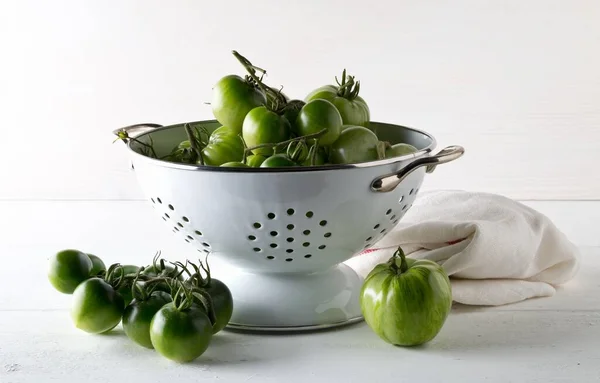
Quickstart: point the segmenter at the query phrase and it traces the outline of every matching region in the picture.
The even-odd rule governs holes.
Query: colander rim
[[[193,171],[208,171],[242,173],[275,173],[308,172],[364,168],[369,168],[393,164],[412,159],[417,159],[425,156],[433,152],[437,145],[437,140],[433,135],[423,130],[402,125],[377,121],[370,121],[371,124],[401,128],[426,136],[431,141],[428,146],[413,153],[387,159],[349,164],[337,164],[314,166],[301,166],[270,168],[259,168],[250,167],[246,168],[238,167],[225,167],[205,165],[196,165],[177,163],[150,157],[137,152],[132,146],[133,140],[128,140],[126,144],[127,148],[132,152],[135,157],[147,162],[164,167]],[[159,131],[173,129],[180,127],[186,124],[213,124],[219,122],[215,119],[203,120],[177,123],[153,128],[134,137],[139,138]],[[142,125],[144,124],[131,125],[131,126]],[[121,129],[126,129],[129,127],[125,127]]]

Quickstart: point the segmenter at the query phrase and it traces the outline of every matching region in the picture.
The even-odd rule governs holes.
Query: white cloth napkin
[[[451,279],[454,302],[472,305],[503,305],[535,297],[552,296],[555,292],[555,285],[563,284],[573,278],[579,269],[580,257],[577,247],[543,214],[523,204],[502,196],[494,194],[444,190],[419,194],[412,206],[394,230],[369,249],[344,262],[364,278],[376,264],[387,261],[399,245],[409,257],[429,259],[439,263]]]

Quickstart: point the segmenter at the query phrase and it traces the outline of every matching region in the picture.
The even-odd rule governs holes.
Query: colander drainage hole
[[[194,240],[195,239],[191,236],[189,235],[186,237],[190,240]]]
[[[169,203],[168,208],[173,211],[174,211],[174,207],[170,204]]]
[[[295,210],[291,208],[289,209],[287,209],[287,214],[289,215],[293,215],[295,212]]]
[[[371,236],[369,237],[364,241],[368,242],[373,239],[372,238]]]
[[[182,219],[183,221],[187,223],[188,221],[189,223],[189,219],[187,217],[183,216]]]
[[[156,203],[154,199],[152,198],[151,197],[151,201],[153,204]]]
[[[271,230],[270,235],[274,237],[278,235],[278,232],[276,231],[272,231]]]
[[[165,217],[170,218],[169,214],[165,213],[165,215],[164,213]]]
[[[162,200],[161,199],[157,197],[157,200],[159,204],[162,204]]]
[[[252,249],[254,250],[253,251],[257,252],[261,252],[263,250],[260,248],[256,247]]]
[[[288,243],[289,241],[290,243],[294,241],[294,238],[290,237],[289,237],[286,239]]]
[[[310,254],[308,254],[303,257],[305,258],[309,258],[313,256]]]
[[[408,205],[403,205],[402,209],[403,211],[406,210],[407,206]]]
[[[411,189],[409,193],[409,195],[412,195],[414,193],[414,189]]]
[[[258,229],[262,227],[263,226],[259,223],[257,222],[256,221],[253,225],[254,228]]]
[[[251,235],[247,237],[249,238],[248,239],[252,241],[256,240],[256,237],[252,235]]]
[[[327,222],[326,220],[323,220],[319,222],[320,226],[326,226]]]
[[[195,229],[195,234],[199,236],[202,236],[202,233],[200,231],[196,230]]]
[[[310,230],[305,230],[304,229],[303,234],[308,236],[308,234],[309,236],[311,232],[310,231]]]
[[[379,228],[380,226],[380,224],[376,224],[373,229],[375,230]]]
[[[210,245],[208,243],[204,242],[201,244],[205,247],[210,247]]]
[[[404,200],[404,196],[401,196],[398,202],[399,203],[400,203]]]
[[[307,247],[311,245],[310,244],[309,242],[305,242],[301,245],[303,245],[303,247]]]
[[[173,228],[177,231],[181,230],[176,226]]]
[[[162,219],[165,221],[167,221],[166,217],[163,216]]]
[[[286,252],[288,253],[292,253],[295,251],[292,249],[286,249]]]
[[[279,246],[275,243],[271,243],[270,246],[272,248],[276,248]]]
[[[177,225],[182,228],[183,228],[183,225],[179,222],[177,222]]]
[[[276,257],[272,256],[267,256],[266,258],[270,260],[274,259]]]
[[[307,219],[308,218],[312,218],[314,214],[312,211],[308,211],[306,214]]]
[[[286,262],[290,262],[293,261],[293,258],[288,258],[287,257]]]
[[[292,224],[288,224],[287,227],[288,230],[293,230],[295,226]]]
[[[393,221],[394,226],[395,225],[398,224],[399,220],[397,219]]]
[[[326,245],[321,245],[317,248],[321,250],[322,250],[326,248]]]
[[[277,216],[273,213],[268,213],[267,217],[270,219],[273,219]]]
[[[190,243],[189,239],[186,238],[185,241],[188,243]]]
[[[392,215],[390,218],[390,220],[394,220],[396,217],[396,215]]]
[[[388,209],[385,214],[388,215],[392,212],[392,209]]]
[[[388,230],[385,229],[381,230],[380,234],[381,233],[383,234]]]
[[[332,233],[328,232],[324,234],[324,237],[327,238],[331,237]]]

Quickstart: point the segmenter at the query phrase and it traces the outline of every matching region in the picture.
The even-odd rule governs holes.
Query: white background
[[[541,199],[600,199],[600,174],[597,170],[600,124],[600,1],[523,1],[316,1],[179,1],[139,0],[115,1],[66,1],[0,1],[0,109],[2,136],[0,143],[0,200],[129,200],[142,198],[134,176],[128,169],[127,155],[122,143],[112,144],[112,129],[139,122],[173,123],[213,118],[209,105],[212,85],[223,75],[244,72],[230,52],[235,49],[269,71],[268,81],[274,86],[283,85],[287,95],[301,99],[313,88],[331,82],[345,68],[360,80],[362,94],[371,107],[372,119],[416,127],[431,132],[438,140],[438,149],[451,144],[463,145],[467,152],[461,160],[442,166],[425,180],[424,189],[445,188],[490,191],[522,200]]]

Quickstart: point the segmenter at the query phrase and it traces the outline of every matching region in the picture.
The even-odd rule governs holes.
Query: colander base
[[[359,295],[363,280],[348,266],[340,264],[323,271],[312,273],[253,273],[241,270],[228,271],[219,278],[227,284],[231,291],[234,302],[234,308],[229,328],[244,331],[308,331],[351,324],[363,319],[359,303]]]

